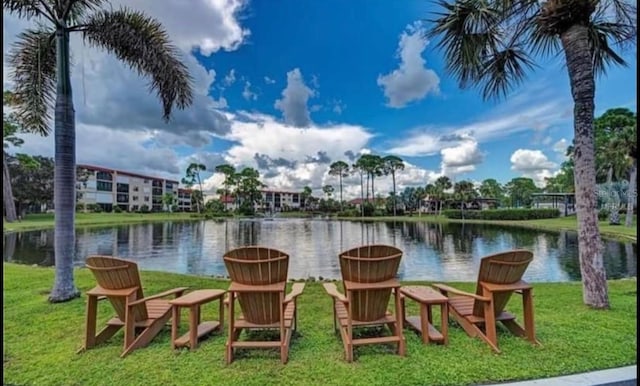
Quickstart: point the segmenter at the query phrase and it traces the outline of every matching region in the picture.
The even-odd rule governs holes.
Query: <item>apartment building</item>
[[[90,165],[78,164],[77,169],[77,180],[76,185],[77,203],[88,205],[94,204],[99,205],[104,211],[111,212],[116,206],[125,211],[136,211],[146,209],[150,211],[164,211],[163,195],[168,192],[176,197],[177,204],[180,210],[190,210],[191,195],[189,190],[178,188],[179,182],[171,180]],[[188,196],[188,200],[184,197]]]
[[[297,210],[301,208],[301,193],[297,192],[278,191],[268,190],[262,190],[262,206],[265,211],[272,211],[279,212],[277,211]]]

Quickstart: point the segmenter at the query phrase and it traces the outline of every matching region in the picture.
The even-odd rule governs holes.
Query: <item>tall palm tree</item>
[[[231,188],[235,185],[237,181],[236,176],[236,172],[235,168],[231,165],[227,164],[217,165],[214,169],[216,173],[222,173],[225,177],[223,184],[224,188],[224,193],[225,197],[231,196]],[[226,204],[225,202],[225,210],[226,208]]]
[[[364,217],[364,206],[365,202],[364,187],[364,183],[363,179],[365,171],[360,157],[352,166],[352,173],[354,174],[358,173],[360,177],[361,195],[361,202],[360,206],[361,212],[361,217]]]
[[[343,211],[343,177],[347,177],[349,174],[349,166],[346,162],[342,161],[336,161],[330,165],[329,174],[335,176],[339,177],[340,201],[340,210]]]
[[[397,201],[396,196],[396,171],[404,170],[405,166],[403,160],[399,157],[393,155],[389,155],[382,158],[383,163],[383,167],[386,174],[391,174],[392,178],[393,190],[393,215],[395,218],[396,214]]]
[[[493,97],[504,97],[510,89],[520,84],[534,65],[534,59],[563,52],[567,68],[574,102],[575,173],[580,262],[583,285],[583,299],[586,305],[596,308],[609,308],[609,303],[606,276],[600,248],[600,236],[597,223],[594,152],[594,110],[595,74],[603,73],[608,65],[625,63],[624,59],[614,52],[612,45],[636,45],[636,5],[624,0],[517,0],[513,1],[491,0],[438,0],[439,10],[427,35],[440,38],[437,46],[445,52],[445,65],[459,81],[461,87],[479,86],[485,99]]]
[[[437,178],[434,184],[437,198],[438,198],[438,214],[441,214],[443,208],[443,204],[447,194],[445,191],[452,188],[453,184],[448,176],[441,176]]]
[[[206,171],[206,165],[199,163],[190,163],[186,170],[186,179],[192,181],[192,185],[197,182],[199,186],[201,192],[200,197],[204,198],[202,183],[200,175],[200,171]],[[197,210],[199,214],[201,211],[201,205],[200,200],[196,201],[197,205]],[[204,205],[204,202],[201,203]]]
[[[170,43],[166,32],[160,23],[142,13],[125,8],[113,10],[108,7],[108,0],[3,0],[4,11],[25,19],[37,21],[35,27],[22,32],[9,56],[17,99],[20,103],[15,112],[26,129],[38,132],[49,132],[50,112],[54,108],[55,166],[54,200],[55,210],[55,283],[49,297],[50,302],[66,301],[79,296],[73,277],[73,259],[75,244],[74,218],[75,214],[75,118],[70,77],[71,68],[69,43],[70,33],[79,32],[87,43],[110,51],[136,71],[151,78],[151,90],[157,93],[162,103],[164,120],[168,120],[174,107],[185,108],[192,103],[192,80],[185,65],[180,61],[177,48]]]

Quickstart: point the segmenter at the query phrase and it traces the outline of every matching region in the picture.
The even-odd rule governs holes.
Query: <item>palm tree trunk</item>
[[[392,174],[393,193],[393,216],[396,217],[396,188],[395,173],[392,169],[391,175]]]
[[[637,164],[637,160],[633,157],[630,173],[629,183],[628,187],[627,196],[627,206],[625,222],[625,227],[632,227],[633,213],[634,206],[637,203],[636,192]]]
[[[575,152],[574,150],[576,208],[578,227],[578,245],[580,266],[583,286],[583,300],[586,305],[600,309],[609,308],[608,289],[603,261],[601,241],[599,232],[596,205],[596,186],[593,118],[594,120],[594,100],[595,90],[594,71],[591,54],[592,49],[590,45],[587,27],[576,24],[561,34],[561,41],[564,49],[574,103],[574,132]]]
[[[360,204],[361,210],[361,217],[364,217],[364,192],[363,177],[362,172],[360,172],[360,176],[361,192],[361,206]]]
[[[17,216],[16,211],[15,202],[12,190],[9,169],[7,160],[6,156],[6,152],[3,151],[3,197],[5,216],[4,220],[7,222],[13,222],[17,220]]]
[[[75,181],[76,177],[75,164],[75,114],[72,95],[70,75],[69,33],[62,28],[58,28],[55,35],[57,52],[57,95],[55,107],[55,154],[54,189],[55,223],[55,240],[54,244],[55,262],[55,280],[53,289],[49,297],[49,302],[62,302],[78,297],[79,293],[74,284],[73,269],[73,260],[75,252]]]
[[[340,187],[340,210],[343,211],[343,196],[342,179],[342,175],[343,171],[341,169],[340,171],[339,181]]]

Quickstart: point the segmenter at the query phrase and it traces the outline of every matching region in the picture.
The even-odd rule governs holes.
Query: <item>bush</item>
[[[363,204],[363,208],[364,216],[370,216],[374,215],[375,209],[374,205],[372,203],[366,202]]]
[[[529,220],[538,219],[555,218],[560,216],[560,211],[557,209],[519,209],[476,210],[465,210],[464,212],[460,210],[444,210],[443,215],[448,218],[453,219],[467,219],[490,220]]]
[[[354,209],[348,209],[337,213],[337,216],[340,217],[358,217],[361,215],[359,210]]]
[[[139,210],[140,213],[150,213],[150,209],[149,206],[145,205],[142,205]]]
[[[608,220],[610,215],[610,210],[606,208],[603,208],[599,210],[598,215],[598,220],[604,221],[602,220]]]
[[[122,208],[121,208],[118,206],[114,206],[113,208],[113,212],[116,213],[121,213],[123,212]]]

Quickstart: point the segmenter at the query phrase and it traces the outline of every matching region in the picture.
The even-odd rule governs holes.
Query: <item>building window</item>
[[[173,183],[169,182],[166,182],[165,185],[166,189],[173,189]]]
[[[116,190],[117,188],[117,192],[122,193],[128,193],[129,191],[129,184],[119,183],[117,183]]]
[[[102,171],[100,171],[96,173],[96,178],[97,180],[101,180],[112,181],[113,177],[111,173]]]
[[[144,199],[145,202],[149,202],[150,198],[147,196],[145,196]]]
[[[134,186],[133,189],[134,192],[138,192],[139,191],[139,187],[138,186]]]
[[[98,181],[97,184],[97,190],[100,191],[107,191],[111,192],[113,187],[111,182]]]

